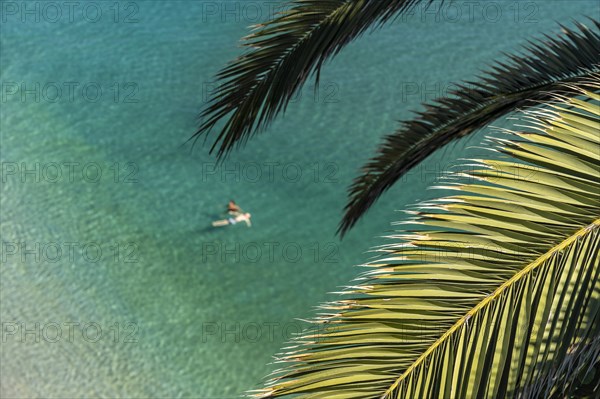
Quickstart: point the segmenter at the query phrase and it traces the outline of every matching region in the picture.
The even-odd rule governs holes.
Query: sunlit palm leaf
[[[257,26],[256,32],[246,37],[244,44],[250,51],[236,59],[217,75],[221,87],[211,99],[210,104],[201,115],[203,121],[194,138],[207,133],[222,119],[225,123],[211,148],[211,152],[217,148],[218,157],[226,155],[238,141],[243,142],[266,125],[280,112],[284,110],[294,95],[314,72],[318,78],[320,68],[327,59],[335,55],[347,44],[370,28],[382,25],[400,13],[407,11],[419,3],[429,4],[434,0],[295,0],[287,4],[287,9],[266,24]]]
[[[258,397],[277,397],[300,394],[303,398],[460,398],[485,397],[563,397],[580,389],[597,389],[593,374],[598,367],[598,340],[600,336],[600,112],[600,79],[587,81],[579,96],[525,114],[530,127],[508,139],[494,139],[501,160],[475,160],[474,166],[459,173],[445,189],[457,190],[459,194],[419,205],[411,219],[400,224],[404,230],[390,237],[395,243],[377,248],[381,255],[355,285],[343,293],[348,298],[321,306],[328,312],[314,321],[314,328],[303,334],[278,360],[289,365],[275,374],[264,389],[254,392]]]
[[[339,231],[343,234],[352,227],[380,196],[406,173],[435,151],[452,141],[465,136],[518,108],[524,108],[546,100],[558,92],[569,93],[564,84],[587,78],[600,71],[600,47],[599,22],[591,21],[596,29],[589,29],[577,23],[579,32],[565,28],[560,36],[527,46],[525,55],[510,55],[510,61],[497,63],[491,70],[483,74],[478,81],[466,82],[457,85],[457,89],[427,105],[425,111],[418,113],[415,119],[403,123],[398,131],[386,137],[376,156],[361,169],[361,173],[350,188],[349,199]]]

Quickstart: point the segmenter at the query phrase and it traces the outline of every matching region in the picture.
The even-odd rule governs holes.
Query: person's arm
[[[248,227],[251,227],[251,222],[249,218],[247,218],[243,221],[245,221]]]

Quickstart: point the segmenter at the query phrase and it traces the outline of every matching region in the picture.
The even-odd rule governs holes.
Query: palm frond
[[[537,43],[529,42],[523,54],[510,55],[508,62],[499,62],[477,80],[456,84],[457,89],[427,105],[425,111],[418,113],[414,119],[403,123],[397,131],[385,138],[376,155],[361,170],[361,175],[356,178],[349,190],[349,199],[345,209],[345,214],[338,230],[343,236],[373,204],[379,197],[406,173],[438,149],[457,139],[470,134],[491,122],[519,108],[526,108],[547,100],[557,93],[570,94],[574,93],[563,84],[579,81],[600,72],[600,36],[598,32],[600,24],[592,20],[595,30],[576,23],[578,31],[562,27],[562,34],[554,38],[546,36],[546,40]]]
[[[278,113],[282,112],[299,89],[312,74],[316,74],[318,84],[320,69],[325,61],[335,55],[347,44],[370,28],[380,26],[401,13],[407,11],[423,1],[429,4],[434,0],[390,0],[384,1],[354,0],[296,0],[289,3],[289,9],[280,13],[266,24],[257,26],[255,32],[244,38],[244,45],[251,50],[233,61],[216,76],[221,86],[210,100],[209,105],[201,114],[202,124],[192,139],[197,139],[200,135],[209,133],[220,120],[226,121],[211,148],[211,154],[218,146],[217,157],[225,156],[237,143],[244,143],[251,136],[266,126]]]
[[[523,399],[534,399],[538,398],[559,399],[570,397],[593,397],[594,393],[600,392],[600,334],[598,334],[588,343],[583,343],[570,348],[565,358],[542,377],[537,380],[533,385],[524,387],[516,392],[515,398]]]
[[[600,330],[600,100],[598,77],[582,86],[571,86],[581,96],[560,98],[559,102],[525,113],[529,128],[506,139],[493,139],[499,160],[477,159],[474,166],[456,174],[462,179],[441,188],[456,190],[458,194],[421,204],[399,232],[389,237],[395,242],[376,249],[382,255],[369,265],[357,284],[343,292],[346,298],[321,306],[325,313],[313,320],[313,327],[301,335],[276,361],[286,364],[262,389],[253,392],[259,398],[291,396],[315,399],[392,398],[532,397],[532,392],[547,392],[560,397],[563,388],[555,383],[566,381],[574,393],[580,375],[589,388],[589,368],[597,364],[597,358],[577,355],[582,348],[596,348]],[[548,391],[549,375],[555,384]]]

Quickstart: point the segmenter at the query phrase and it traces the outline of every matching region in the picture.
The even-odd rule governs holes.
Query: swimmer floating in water
[[[227,210],[228,214],[236,216],[237,215],[242,213],[243,212],[241,208],[232,200],[230,200],[227,206]]]
[[[234,225],[238,223],[239,222],[245,222],[249,228],[250,226],[251,228],[251,221],[250,223],[251,214],[249,213],[240,213],[236,215],[225,219],[214,221],[212,222],[212,226],[215,227],[222,227],[230,225]]]

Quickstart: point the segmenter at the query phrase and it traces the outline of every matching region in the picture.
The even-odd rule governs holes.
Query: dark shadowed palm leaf
[[[201,116],[203,121],[195,137],[209,132],[222,119],[225,123],[211,148],[211,152],[218,147],[217,156],[224,156],[241,140],[243,142],[266,125],[280,112],[284,110],[294,95],[314,72],[318,78],[320,68],[327,59],[335,55],[347,44],[371,27],[377,27],[387,22],[400,13],[408,11],[419,3],[430,4],[433,0],[296,0],[289,3],[289,7],[266,24],[257,26],[257,31],[244,38],[244,44],[250,51],[236,59],[216,76],[222,86],[211,99],[210,104]]]
[[[379,197],[407,172],[435,151],[452,141],[465,136],[518,108],[525,108],[546,100],[558,92],[567,95],[572,91],[563,84],[587,78],[600,71],[600,36],[598,32],[599,22],[591,21],[596,29],[589,29],[577,23],[579,32],[565,28],[560,36],[526,46],[526,54],[510,56],[509,62],[499,62],[490,71],[483,74],[479,80],[457,84],[457,89],[431,103],[414,119],[403,123],[398,131],[386,137],[376,156],[365,165],[351,187],[344,217],[338,230],[343,234],[354,225]]]
[[[600,99],[600,78],[596,76],[568,90],[579,94],[525,113],[526,131],[514,133],[507,139],[492,139],[498,160],[474,159],[464,171],[455,174],[443,188],[457,191],[456,195],[420,204],[411,218],[399,225],[404,229],[389,237],[394,242],[376,249],[382,255],[369,265],[356,284],[342,293],[347,298],[321,306],[326,313],[314,320],[314,327],[300,336],[277,360],[288,365],[274,375],[265,388],[254,392],[259,397],[299,396],[313,399],[392,398],[557,397],[588,392],[598,396],[597,376],[600,328]]]

